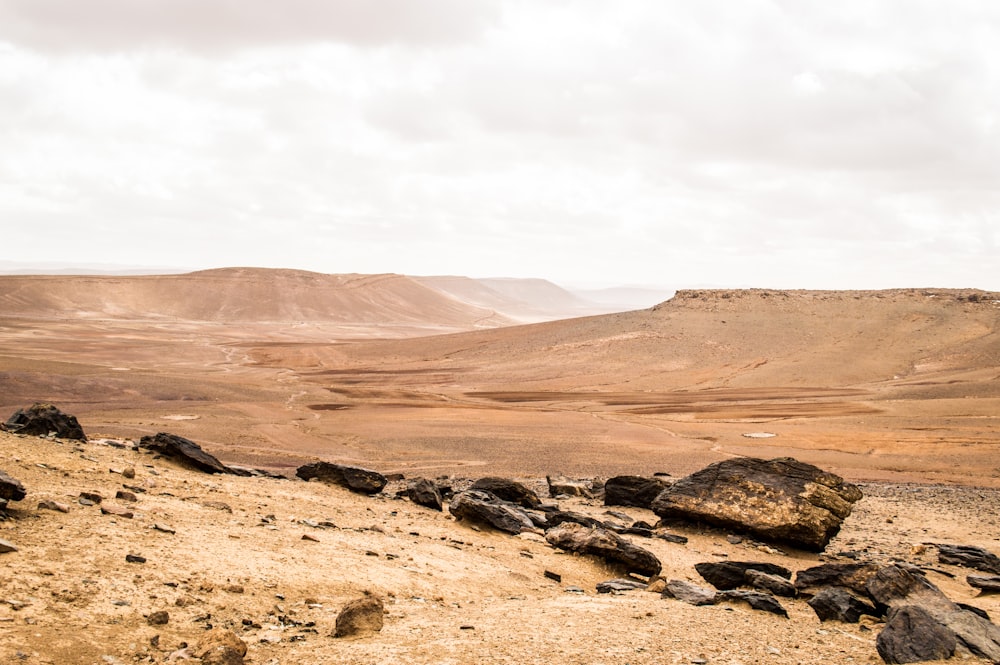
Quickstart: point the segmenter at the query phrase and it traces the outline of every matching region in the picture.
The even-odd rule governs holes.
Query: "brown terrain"
[[[868,626],[821,624],[803,601],[787,602],[791,620],[731,606],[692,607],[648,593],[596,595],[595,583],[619,575],[607,564],[558,552],[532,533],[513,537],[462,523],[384,493],[371,499],[321,484],[200,474],[139,452],[102,444],[166,431],[190,438],[227,462],[292,474],[301,463],[322,459],[416,477],[504,475],[537,484],[547,473],[587,478],[660,472],[680,477],[729,456],[794,457],[860,483],[865,494],[827,552],[848,550],[936,565],[922,542],[957,542],[997,550],[1000,497],[1000,295],[976,290],[908,289],[881,291],[685,291],[651,309],[535,323],[553,303],[548,286],[469,284],[460,278],[415,278],[232,269],[179,275],[136,277],[0,276],[0,416],[42,400],[78,417],[91,443],[1,435],[0,466],[29,490],[0,531],[19,551],[0,555],[0,662],[76,663],[163,662],[183,642],[194,643],[208,623],[244,633],[251,663],[397,662],[740,663],[880,662]],[[722,559],[776,561],[799,570],[826,557],[728,541],[722,531],[690,527],[688,544],[643,543],[665,563],[664,576],[699,581],[693,563]],[[387,599],[386,628],[370,638],[343,641],[329,637],[337,606],[368,588]],[[106,516],[73,502],[81,490],[113,498],[129,465],[143,488],[133,520]],[[941,566],[933,580],[950,596],[1000,615],[994,596],[975,597],[961,570]],[[72,505],[69,514],[34,509],[43,497]],[[568,507],[600,516],[600,502],[572,499]],[[169,624],[150,627],[143,615],[169,609]],[[636,519],[657,519],[645,509],[623,509]],[[337,526],[318,530],[301,520],[328,520]],[[127,553],[143,554],[147,564],[125,563]],[[567,301],[558,306],[561,315],[584,306]],[[543,577],[544,570],[560,571],[562,583]],[[233,512],[204,507],[223,500]],[[151,528],[168,523],[174,534]]]

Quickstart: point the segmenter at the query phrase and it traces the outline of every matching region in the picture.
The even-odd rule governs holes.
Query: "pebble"
[[[65,513],[69,513],[69,506],[52,500],[43,500],[38,503],[38,510],[48,510]]]

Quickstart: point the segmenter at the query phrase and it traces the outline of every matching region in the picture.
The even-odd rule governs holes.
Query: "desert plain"
[[[306,462],[326,460],[414,478],[505,476],[545,490],[545,475],[604,479],[622,474],[683,476],[732,456],[794,457],[859,484],[865,495],[824,554],[782,549],[695,524],[681,530],[689,543],[643,542],[664,562],[663,576],[699,582],[694,563],[723,559],[773,561],[800,570],[845,552],[926,565],[948,596],[1000,616],[1000,602],[964,584],[965,570],[935,563],[932,542],[962,543],[997,551],[1000,538],[1000,294],[971,289],[918,288],[876,291],[688,290],[648,309],[586,315],[586,307],[535,285],[501,293],[461,280],[232,269],[175,276],[113,277],[0,277],[0,416],[36,402],[48,402],[77,417],[91,441],[83,443],[2,434],[0,469],[22,481],[29,493],[0,525],[0,537],[19,549],[0,555],[0,661],[33,663],[116,663],[178,661],[209,624],[244,634],[251,663],[506,662],[621,663],[877,663],[876,626],[821,623],[804,601],[787,601],[789,619],[728,605],[694,607],[650,593],[596,594],[594,585],[621,573],[600,560],[561,553],[536,534],[506,535],[397,499],[391,490],[369,498],[320,483],[204,475],[118,444],[163,431],[187,437],[224,461],[287,475]],[[385,628],[371,637],[348,640],[329,637],[337,607],[367,590],[386,598]],[[132,519],[110,517],[74,502],[82,490],[114,498],[130,466],[141,492]],[[565,505],[599,517],[607,509],[598,501],[572,498]],[[34,509],[43,498],[70,505],[68,514]],[[656,522],[649,510],[624,508],[632,519]],[[169,609],[170,622],[152,627],[148,615]],[[126,562],[126,554],[142,554],[145,564]]]

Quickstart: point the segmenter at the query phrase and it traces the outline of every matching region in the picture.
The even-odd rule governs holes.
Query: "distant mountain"
[[[673,297],[675,291],[671,290],[640,287],[614,287],[601,289],[573,289],[572,292],[584,300],[601,305],[616,308],[616,311],[643,309],[651,307]]]

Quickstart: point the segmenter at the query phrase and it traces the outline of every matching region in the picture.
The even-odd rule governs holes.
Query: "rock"
[[[597,556],[609,561],[620,563],[631,571],[650,576],[658,574],[662,567],[658,558],[650,552],[635,545],[606,529],[598,528],[589,528],[579,524],[567,522],[547,531],[545,537],[547,542],[560,549]]]
[[[231,631],[223,628],[213,628],[203,635],[193,653],[195,657],[200,658],[203,665],[243,665],[247,649],[246,643]]]
[[[848,590],[842,587],[826,587],[814,595],[808,602],[821,621],[837,621],[845,623],[857,623],[862,615],[880,616],[875,607],[859,598]]]
[[[101,512],[102,514],[120,517],[127,519],[131,519],[135,516],[133,512],[121,507],[106,504],[101,506]]]
[[[798,571],[795,578],[795,586],[799,593],[808,595],[827,587],[842,587],[847,588],[859,594],[867,595],[867,582],[874,575],[878,568],[874,565],[865,563],[834,563],[817,566]]]
[[[342,637],[359,636],[381,631],[383,627],[383,620],[384,608],[382,600],[377,596],[370,594],[351,601],[342,607],[336,618],[336,625],[333,636],[338,638]]]
[[[604,528],[608,528],[608,525],[601,521],[579,512],[558,510],[549,512],[545,514],[546,520],[544,528],[551,528],[567,522],[577,523],[587,527]]]
[[[142,564],[146,563],[147,559],[141,555],[131,554],[127,554],[125,558],[126,562],[131,563],[135,563]]]
[[[716,591],[681,580],[669,580],[662,595],[666,597],[671,597],[689,604],[698,606],[716,604]]]
[[[154,626],[161,625],[166,625],[169,621],[169,612],[162,610],[150,614],[147,618],[147,623]]]
[[[53,500],[43,500],[38,503],[37,509],[42,510],[49,510],[57,512],[68,513],[71,509],[66,505]]]
[[[79,495],[79,499],[85,500],[89,502],[88,506],[89,505],[97,505],[101,504],[103,500],[103,496],[101,494],[94,492],[81,492]]]
[[[766,540],[784,543],[810,551],[822,551],[840,528],[843,519],[850,515],[854,503],[862,497],[861,490],[837,476],[791,458],[780,458],[766,461],[754,458],[738,458],[721,461],[676,482],[654,499],[651,507],[660,517],[706,523],[749,533]]]
[[[26,495],[26,491],[21,482],[8,475],[4,472],[0,470],[0,499],[11,501],[21,501]]]
[[[358,467],[337,464],[320,461],[299,467],[296,471],[296,475],[300,478],[307,481],[314,478],[326,483],[342,486],[354,492],[371,495],[381,492],[388,482],[384,475],[375,471]]]
[[[727,590],[749,585],[747,574],[751,570],[787,579],[792,575],[788,569],[775,564],[760,562],[741,562],[723,561],[721,562],[707,562],[695,564],[695,568],[700,575],[717,589],[722,590]]]
[[[648,509],[655,498],[671,485],[661,479],[627,475],[610,478],[605,483],[604,505],[612,505],[633,506]]]
[[[793,598],[797,596],[797,590],[790,580],[781,576],[767,573],[753,569],[748,569],[745,574],[748,584],[753,588],[769,592],[775,596]]]
[[[4,424],[8,431],[19,434],[44,436],[54,432],[57,437],[66,439],[87,440],[84,431],[74,416],[62,412],[53,405],[45,403],[36,403],[29,407],[17,410]]]
[[[777,599],[770,594],[757,591],[737,590],[726,590],[718,592],[716,597],[718,601],[726,601],[745,602],[753,609],[763,611],[775,614],[788,618],[787,612]]]
[[[145,436],[140,439],[139,447],[151,450],[165,457],[171,458],[190,468],[207,473],[227,473],[228,469],[217,458],[206,452],[196,443],[180,436],[162,432],[152,436]]]
[[[15,552],[19,551],[17,547],[12,543],[3,539],[0,539],[0,554],[4,553]]]
[[[121,476],[127,479],[134,479],[136,474],[134,467],[127,467],[123,469]]]
[[[468,490],[455,495],[449,506],[449,512],[457,518],[488,524],[499,530],[514,534],[518,534],[526,530],[532,530],[536,528],[530,517],[521,507],[511,503],[503,501],[491,493],[477,490]]]
[[[968,584],[973,587],[981,590],[982,593],[1000,593],[1000,576],[988,576],[968,575],[966,578]]]
[[[424,478],[419,478],[412,481],[408,486],[406,492],[407,496],[413,503],[439,511],[443,511],[443,502],[441,494],[434,482]]]
[[[537,509],[543,504],[535,492],[519,482],[499,477],[485,477],[476,480],[469,489],[489,492],[504,501],[519,505],[525,508]]]
[[[916,606],[903,606],[891,612],[887,623],[876,639],[876,647],[879,654],[886,663],[908,663],[948,659],[954,655],[957,645],[956,635],[938,622],[923,608]]]
[[[230,505],[224,502],[218,501],[205,501],[200,504],[204,507],[215,510],[223,511],[229,513],[234,512]]]
[[[137,502],[138,498],[136,494],[132,492],[125,490],[118,490],[116,493],[116,499],[129,502]]]
[[[935,544],[938,550],[940,563],[957,565],[995,574],[1000,574],[1000,558],[988,551],[980,547],[963,545]]]
[[[557,477],[546,476],[546,479],[549,491],[549,496],[554,498],[562,495],[571,496],[579,496],[589,498],[593,497],[592,487],[587,481],[571,479],[563,476],[555,476]]]
[[[635,580],[620,578],[613,579],[601,582],[596,585],[596,591],[601,594],[633,591],[637,589],[645,589],[647,585]]]

